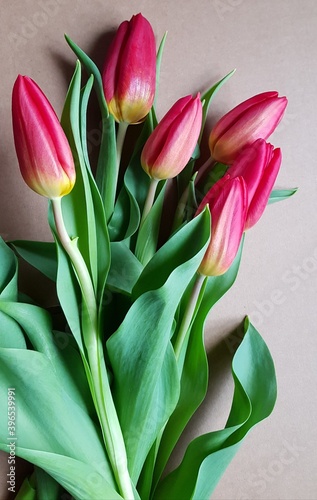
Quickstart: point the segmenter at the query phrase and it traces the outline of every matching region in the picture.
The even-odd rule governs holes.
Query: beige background
[[[288,201],[270,206],[261,221],[247,236],[240,274],[234,287],[215,309],[209,319],[206,334],[215,385],[188,432],[188,436],[218,428],[225,423],[232,391],[228,363],[230,351],[236,340],[234,334],[225,341],[225,336],[236,327],[245,314],[249,314],[269,346],[275,360],[279,391],[278,401],[273,415],[250,433],[213,495],[214,500],[270,499],[305,500],[317,498],[316,414],[317,298],[317,248],[316,227],[317,199],[316,178],[317,138],[316,121],[317,99],[316,85],[317,77],[316,58],[317,0],[151,0],[147,1],[73,0],[16,0],[12,2],[1,1],[1,38],[0,49],[1,79],[1,136],[0,233],[5,238],[49,239],[49,232],[46,225],[46,202],[26,188],[19,175],[12,139],[10,105],[12,85],[18,73],[26,74],[37,80],[59,114],[75,59],[63,39],[63,32],[67,33],[101,65],[109,37],[121,21],[140,11],[150,20],[159,41],[166,29],[168,36],[163,59],[158,109],[160,117],[179,96],[205,89],[232,69],[237,68],[236,74],[217,96],[209,120],[210,127],[219,116],[241,101],[259,92],[275,89],[289,98],[289,104],[283,124],[270,140],[277,146],[283,147],[283,164],[278,179],[279,187],[299,187],[299,193]],[[25,270],[23,276],[28,290],[34,281],[32,271]]]

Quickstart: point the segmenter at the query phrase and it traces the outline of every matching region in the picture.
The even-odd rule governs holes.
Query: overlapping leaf
[[[147,454],[155,439],[175,407],[179,394],[179,382],[177,366],[170,340],[175,312],[181,297],[196,271],[202,258],[210,232],[209,212],[204,212],[201,217],[198,217],[175,235],[167,244],[160,249],[149,263],[136,286],[138,297],[130,309],[118,330],[107,342],[107,349],[114,375],[114,397],[126,445],[130,472],[133,481],[137,480]],[[161,273],[155,272],[156,282],[149,284],[148,279],[154,266],[158,270],[165,260],[167,268]],[[185,244],[188,238],[196,242],[193,246]],[[181,240],[183,244],[180,252]],[[170,266],[174,267],[170,273]]]
[[[186,451],[180,466],[167,476],[158,487],[153,497],[156,500],[171,498],[176,498],[202,500],[208,500],[211,494],[228,465],[237,451],[243,439],[252,427],[265,418],[269,416],[273,409],[276,398],[276,380],[273,362],[268,349],[262,338],[246,318],[245,325],[245,336],[233,359],[232,369],[235,387],[231,411],[225,429],[200,436],[190,443]]]

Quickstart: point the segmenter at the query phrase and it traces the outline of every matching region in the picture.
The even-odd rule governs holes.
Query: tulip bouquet
[[[234,388],[231,410],[224,429],[201,435],[189,443],[180,464],[167,474],[166,465],[185,428],[207,393],[208,365],[203,333],[206,318],[213,305],[228,291],[237,276],[245,232],[258,221],[268,203],[288,198],[295,190],[272,190],[281,162],[281,152],[266,141],[281,120],[288,100],[271,91],[252,97],[224,115],[209,134],[210,157],[204,163],[200,149],[210,104],[220,87],[232,76],[232,72],[201,95],[181,97],[159,122],[156,116],[156,90],[165,36],[156,54],[155,38],[150,23],[140,14],[121,24],[112,42],[102,71],[68,36],[66,40],[78,59],[60,121],[39,86],[29,77],[19,76],[14,85],[12,103],[14,140],[21,173],[29,188],[48,199],[48,220],[54,241],[1,241],[0,298],[0,391],[8,409],[0,415],[0,448],[9,453],[8,489],[14,491],[15,454],[34,464],[34,473],[25,480],[16,498],[24,499],[65,498],[66,492],[76,499],[114,500],[119,499],[208,499],[224,471],[250,429],[271,413],[277,396],[273,362],[265,342],[246,317],[243,327],[244,337],[231,362]],[[27,261],[56,283],[59,320],[17,289],[18,257]],[[92,88],[97,94],[102,120],[102,134],[97,165],[92,165],[87,145],[87,109]],[[125,163],[122,158],[127,127],[139,123],[133,153]],[[89,78],[82,84],[82,69]]]

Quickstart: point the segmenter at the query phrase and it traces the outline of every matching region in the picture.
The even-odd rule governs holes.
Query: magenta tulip
[[[209,139],[209,145],[212,157],[217,161],[227,164],[232,164],[238,154],[244,146],[251,144],[259,138],[266,139],[274,132],[284,113],[287,103],[287,97],[278,97],[278,92],[272,91],[259,94],[243,102],[230,111],[220,119],[211,132]]]
[[[102,76],[105,98],[110,112],[117,122],[125,122],[131,124],[140,123],[149,112],[154,101],[156,78],[156,50],[154,33],[150,24],[142,15],[138,14],[132,17],[130,21],[124,21],[119,27],[109,50],[105,63]]]
[[[198,141],[202,122],[202,106],[199,94],[194,98],[189,95],[178,100],[161,120],[148,139],[143,149],[141,157],[141,163],[144,170],[151,178],[159,180],[173,178],[181,172],[189,161]]]
[[[12,115],[15,146],[22,176],[29,187],[39,194],[52,199],[61,197],[69,193],[74,186],[76,174],[72,154],[67,139],[53,108],[37,84],[28,77],[19,75],[13,87],[12,102]]]
[[[248,206],[245,229],[248,229],[255,225],[261,216],[266,206],[272,189],[279,171],[282,156],[279,148],[275,149],[271,144],[267,143],[262,139],[259,139],[243,149],[227,172],[230,177],[242,176],[246,182],[248,198]]]
[[[225,174],[209,191],[200,204],[196,213],[197,216],[208,204],[211,214],[211,237],[209,245],[198,270],[199,273],[206,276],[218,276],[223,274],[228,270],[237,254],[240,244],[245,225],[247,202],[247,195],[245,182],[242,177],[229,178],[231,177]]]

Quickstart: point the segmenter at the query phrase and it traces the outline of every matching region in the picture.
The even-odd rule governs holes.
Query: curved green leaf
[[[0,236],[0,263],[1,261],[0,270],[0,298],[3,300],[17,300],[17,259],[13,252]]]
[[[186,451],[181,465],[165,478],[158,487],[153,497],[155,499],[176,498],[202,500],[208,500],[219,480],[238,449],[243,439],[252,427],[271,414],[276,400],[276,382],[274,366],[269,350],[260,335],[246,318],[245,325],[245,336],[233,359],[232,369],[235,387],[231,411],[225,429],[200,436],[190,443]]]
[[[55,476],[57,461],[56,455],[60,455],[59,467],[64,470],[60,474],[76,487],[81,480],[82,468],[87,465],[90,469],[96,468],[106,481],[114,488],[115,484],[105,451],[102,442],[100,432],[86,412],[81,409],[68,395],[64,390],[60,379],[53,368],[52,364],[44,354],[30,350],[8,349],[0,349],[1,372],[0,383],[1,400],[6,400],[8,387],[14,387],[16,411],[18,418],[16,454],[43,468],[59,482],[61,478]],[[0,414],[0,449],[7,450],[7,423],[6,412]],[[78,466],[76,474],[69,469],[67,463],[72,458]],[[44,453],[46,460],[35,460]]]
[[[24,260],[37,269],[50,279],[56,282],[57,268],[57,257],[56,246],[54,242],[45,242],[22,240],[15,240],[10,242],[10,244],[14,249]]]
[[[65,38],[68,44],[85,68],[88,74],[94,76],[94,82],[95,88],[99,103],[102,109],[106,116],[108,116],[108,110],[104,95],[101,75],[99,70],[95,63],[94,63],[82,49],[65,34]]]
[[[241,244],[239,251],[230,269],[222,276],[208,278],[205,285],[203,296],[190,331],[188,344],[182,372],[180,396],[176,407],[167,424],[163,434],[156,461],[153,479],[153,486],[155,487],[177,442],[190,419],[205,397],[208,383],[208,364],[204,341],[204,325],[209,312],[215,304],[232,286],[237,276],[241,258],[243,244]],[[180,313],[181,315],[188,300],[188,291],[182,300]]]
[[[185,245],[188,234],[188,227],[176,234],[178,240],[182,240],[182,254],[171,243],[168,248],[170,253],[175,253],[169,257],[166,247],[163,253],[174,266],[172,272],[166,271],[167,278],[162,287],[142,293],[132,305],[120,327],[107,342],[107,349],[114,376],[113,394],[127,449],[129,470],[133,481],[136,483],[148,451],[176,405],[179,394],[179,382],[178,371],[174,353],[170,341],[174,315],[181,297],[199,266],[209,239],[210,225],[209,214],[205,212],[191,222],[192,240],[195,233],[196,245]]]
[[[107,282],[108,286],[113,290],[128,294],[131,294],[132,290],[142,271],[143,267],[139,261],[129,249],[124,242],[111,242],[111,265]]]

